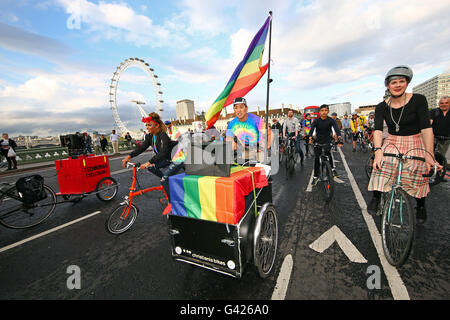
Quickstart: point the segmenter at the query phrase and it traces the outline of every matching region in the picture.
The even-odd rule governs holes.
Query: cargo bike
[[[261,278],[267,278],[273,269],[278,245],[278,230],[277,211],[272,202],[272,181],[267,169],[257,165],[248,167],[236,167],[230,177],[209,177],[181,174],[169,178],[172,212],[167,215],[168,230],[171,238],[171,247],[172,257],[176,260],[204,268],[236,278],[241,278],[246,267],[253,265]]]
[[[149,192],[157,191],[161,193],[160,203],[171,200],[162,214],[166,215],[168,230],[170,237],[172,257],[177,260],[240,279],[248,265],[253,265],[263,279],[269,276],[273,268],[277,251],[278,239],[278,225],[276,209],[272,202],[272,181],[270,175],[270,167],[254,162],[245,166],[225,164],[215,164],[211,166],[203,164],[190,164],[188,160],[185,164],[185,172],[169,177],[169,190],[167,195],[162,185],[142,189],[136,181],[140,163],[128,163],[133,169],[133,179],[128,196],[110,215],[106,222],[107,231],[116,235],[121,234],[130,229],[136,220],[139,210],[133,201],[134,197]],[[225,156],[224,144],[218,143],[214,147],[216,160]],[[194,153],[192,148],[188,155]]]

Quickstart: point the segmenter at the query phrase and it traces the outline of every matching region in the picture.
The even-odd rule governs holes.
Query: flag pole
[[[266,105],[266,110],[265,117],[266,129],[265,148],[268,152],[267,148],[268,144],[268,138],[269,130],[270,130],[268,117],[269,109],[269,92],[270,82],[272,82],[272,79],[270,79],[270,72],[271,52],[271,44],[272,24],[272,11],[269,11],[270,16],[269,37],[269,48],[268,59],[267,80],[267,84]]]

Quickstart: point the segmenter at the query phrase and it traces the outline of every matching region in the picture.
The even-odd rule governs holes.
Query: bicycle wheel
[[[360,143],[361,150],[364,154],[365,153],[368,151],[368,143],[365,137],[363,137],[360,142],[361,144]]]
[[[253,261],[258,273],[261,278],[267,278],[271,272],[275,259],[277,250],[278,238],[278,226],[275,208],[271,205],[266,205],[259,213],[255,225],[254,234]]]
[[[290,172],[291,170],[291,166],[290,168],[291,163],[291,159],[292,151],[289,145],[288,147],[287,145],[286,149],[286,153],[285,160],[284,158],[286,172]]]
[[[98,199],[105,202],[110,201],[117,195],[118,191],[118,184],[116,180],[110,177],[105,177],[100,180],[97,185],[96,190],[96,195]]]
[[[124,204],[116,208],[111,214],[108,219],[106,223],[106,227],[109,232],[113,234],[120,234],[128,230],[132,226],[135,221],[137,217],[138,211],[136,207],[137,206]]]
[[[437,172],[436,176],[432,179],[430,177],[429,181],[429,185],[432,186],[439,184],[444,178],[446,174],[447,161],[445,157],[446,156],[444,156],[438,152],[436,152],[435,155],[435,159],[439,164],[443,166],[443,168],[442,170]]]
[[[394,266],[401,266],[407,259],[411,250],[414,236],[414,228],[415,218],[408,196],[405,191],[400,188],[397,188],[390,192],[386,198],[385,201],[382,219],[382,225],[381,229],[383,250],[386,258],[389,263]]]
[[[26,204],[14,197],[21,198],[15,186],[6,191],[6,193],[0,197],[0,223],[9,228],[18,229],[30,228],[42,222],[52,214],[56,206],[56,195],[50,186],[44,185],[44,190],[47,196],[45,199],[31,204]]]
[[[368,179],[370,180],[371,174],[372,174],[373,166],[374,155],[371,154],[367,160],[365,164],[365,172]]]
[[[334,180],[332,171],[331,166],[328,161],[324,161],[323,163],[322,161],[321,172],[321,178],[322,190],[324,194],[325,201],[327,202],[331,201],[332,198],[334,193]]]

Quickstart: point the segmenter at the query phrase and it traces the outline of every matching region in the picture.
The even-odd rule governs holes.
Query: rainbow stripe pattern
[[[170,194],[172,209],[171,214],[198,219],[213,221],[230,224],[237,224],[245,213],[245,197],[253,191],[253,182],[256,189],[264,187],[268,185],[268,181],[263,168],[259,167],[237,167],[232,169],[231,177],[220,177],[188,175],[184,173],[169,177]]]
[[[261,62],[270,22],[271,16],[269,16],[266,20],[264,24],[255,36],[250,44],[244,57],[235,70],[228,82],[225,88],[206,113],[205,118],[207,124],[207,128],[210,128],[218,119],[223,108],[231,104],[236,97],[242,97],[255,87],[268,68],[268,63],[261,67]]]

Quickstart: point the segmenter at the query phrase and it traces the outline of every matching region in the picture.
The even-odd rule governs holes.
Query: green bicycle
[[[403,154],[399,152],[397,154],[389,153],[382,153],[386,157],[393,157],[398,159],[398,173],[390,191],[382,194],[378,215],[382,215],[382,220],[381,231],[383,251],[388,262],[394,266],[401,266],[409,256],[413,244],[413,240],[415,233],[415,215],[408,195],[402,187],[402,177],[401,173],[403,168],[403,164],[408,160],[417,160],[425,162],[426,158],[408,155],[415,148]],[[437,168],[435,165],[434,172],[435,176]],[[423,176],[431,176],[428,174],[423,174]]]

